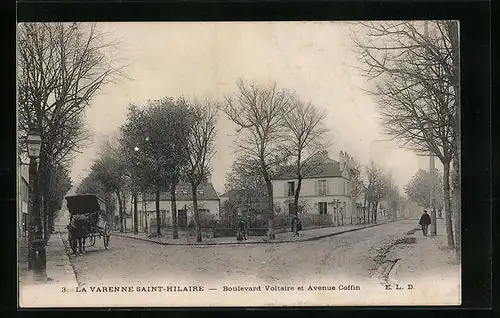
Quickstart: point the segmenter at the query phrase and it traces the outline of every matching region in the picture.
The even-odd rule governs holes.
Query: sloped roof
[[[238,194],[240,192],[237,190],[232,189],[220,195],[221,199],[223,197],[230,197],[230,196]]]
[[[334,177],[342,177],[342,172],[340,169],[340,163],[334,160],[328,159],[327,161],[315,167],[303,177],[306,179],[319,178]],[[284,169],[284,171],[280,173],[273,178],[275,180],[281,180],[296,179],[297,177],[294,170],[294,167],[290,166],[290,167]]]
[[[197,200],[219,200],[219,197],[216,191],[211,182],[204,182],[198,187],[197,192]],[[176,188],[176,200],[192,200],[192,193],[191,184],[181,181],[180,181]],[[170,201],[171,198],[170,191],[160,193],[160,201]],[[154,193],[152,194],[145,194],[143,198],[147,201],[154,201],[156,197]]]

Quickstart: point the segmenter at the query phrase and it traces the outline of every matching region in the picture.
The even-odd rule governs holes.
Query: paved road
[[[289,282],[310,283],[312,279],[322,280],[326,277],[369,277],[374,264],[372,260],[375,255],[375,249],[388,239],[401,236],[404,232],[415,227],[415,220],[397,222],[309,242],[295,243],[228,246],[167,246],[125,238],[112,237],[110,249],[104,250],[101,240],[96,240],[96,247],[90,247],[85,255],[71,258],[79,281],[88,285],[111,284],[126,281],[127,283],[154,284],[160,281],[211,282],[216,280],[233,281],[257,281],[266,283]]]

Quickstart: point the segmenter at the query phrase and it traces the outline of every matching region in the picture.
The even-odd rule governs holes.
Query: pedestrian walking
[[[291,230],[293,234],[294,238],[296,236],[300,236],[299,231],[302,230],[301,220],[296,216],[294,216],[291,221]]]
[[[419,223],[421,226],[423,232],[423,236],[427,236],[427,233],[428,227],[431,223],[431,219],[428,213],[427,214],[427,210],[424,210],[424,212],[421,217]]]

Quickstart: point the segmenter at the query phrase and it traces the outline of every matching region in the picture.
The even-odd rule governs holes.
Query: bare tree
[[[106,192],[115,194],[118,201],[118,205],[120,221],[120,232],[124,232],[125,228],[124,220],[125,212],[125,197],[124,192],[127,185],[126,163],[118,145],[115,140],[105,140],[100,152],[98,159],[92,164],[91,169],[94,173],[96,178],[103,186]]]
[[[50,197],[48,185],[51,181],[53,168],[59,164],[67,166],[80,147],[85,146],[88,136],[83,119],[83,112],[103,86],[117,79],[123,68],[116,67],[114,61],[106,53],[115,43],[105,42],[103,36],[96,28],[95,24],[71,23],[23,23],[18,25],[18,50],[17,54],[18,76],[18,126],[20,146],[24,150],[24,140],[30,129],[36,128],[42,133],[42,143],[38,172],[39,178],[35,189],[43,189],[42,196]],[[48,215],[48,201],[44,200],[42,215]],[[36,207],[40,206],[38,201],[34,203]]]
[[[172,216],[173,234],[174,239],[178,239],[177,226],[176,186],[179,180],[181,167],[187,165],[187,140],[192,124],[192,120],[188,106],[183,98],[176,99],[169,97],[165,97],[158,100],[148,101],[144,108],[130,107],[127,121],[122,127],[122,146],[126,149],[137,149],[136,154],[130,159],[135,162],[136,182],[140,182],[140,188],[144,191],[154,191],[156,211],[156,233],[151,235],[161,236],[161,219],[160,204],[161,192],[170,190],[170,196]]]
[[[428,171],[419,169],[405,187],[404,190],[408,196],[410,200],[425,208],[431,208],[430,195],[429,196],[431,184],[436,183],[443,183],[442,179],[442,175],[436,168],[432,174]],[[442,186],[440,189],[436,189],[435,194],[435,205],[438,211],[441,211],[443,207],[443,203],[444,199]]]
[[[391,211],[391,220],[396,222],[397,218],[397,212],[400,206],[401,198],[401,196],[399,188],[391,177],[387,176],[387,188],[385,198],[386,199],[388,204]]]
[[[274,226],[274,214],[273,191],[270,172],[272,168],[283,160],[282,148],[285,138],[284,116],[292,105],[292,94],[284,89],[279,89],[275,83],[265,86],[259,86],[241,79],[237,83],[237,90],[232,96],[226,96],[225,101],[220,107],[237,126],[238,140],[239,149],[247,155],[258,159],[260,164],[260,172],[266,184],[268,208],[268,238],[275,239]]]
[[[388,187],[388,180],[384,173],[382,168],[378,165],[372,161],[370,161],[369,165],[365,168],[365,172],[368,180],[366,198],[367,196],[368,208],[368,214],[372,213],[371,217],[371,221],[376,224],[377,220],[378,205],[381,199],[386,195]],[[369,222],[370,220],[370,216],[368,216]]]
[[[197,194],[198,186],[207,180],[211,170],[211,160],[214,153],[214,144],[216,136],[217,113],[216,104],[208,99],[203,101],[195,100],[190,107],[193,118],[187,140],[187,146],[188,160],[187,164],[182,170],[182,178],[189,182],[191,186],[193,203],[194,220],[197,238],[197,242],[201,242],[202,238],[200,224],[200,218],[198,206]]]
[[[351,157],[350,162],[352,167],[350,170],[350,177],[351,181],[350,185],[349,193],[352,199],[352,207],[353,211],[351,213],[351,225],[352,223],[352,217],[355,213],[360,221],[361,220],[361,216],[357,210],[357,199],[363,194],[365,186],[364,181],[361,174],[363,168],[361,164]]]
[[[294,209],[293,213],[297,216],[300,193],[303,178],[315,171],[315,169],[323,163],[327,156],[321,155],[329,148],[330,142],[325,139],[328,130],[323,125],[326,118],[326,112],[319,109],[309,102],[307,104],[294,97],[292,107],[285,115],[284,123],[288,131],[288,140],[286,150],[294,162],[294,169],[298,182],[294,194]]]
[[[458,43],[457,22],[453,21],[405,21],[401,22],[381,22],[361,23],[368,35],[364,39],[356,38],[354,40],[363,60],[365,75],[372,79],[378,78],[376,88],[370,91],[380,107],[384,132],[400,142],[402,146],[420,153],[432,153],[438,157],[444,166],[443,188],[444,192],[447,240],[450,248],[454,247],[450,190],[450,163],[456,152],[456,137],[458,98],[458,46],[453,43]]]

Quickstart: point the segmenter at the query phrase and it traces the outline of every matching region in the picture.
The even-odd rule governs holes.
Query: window
[[[327,214],[327,203],[325,202],[319,202],[318,204],[319,214]]]
[[[294,203],[289,203],[288,206],[289,213],[290,215],[294,214]]]
[[[287,185],[287,192],[288,196],[294,196],[295,194],[295,182],[291,181],[293,182],[288,182]]]
[[[327,193],[327,181],[325,180],[318,180],[318,195],[321,196],[325,196]]]

